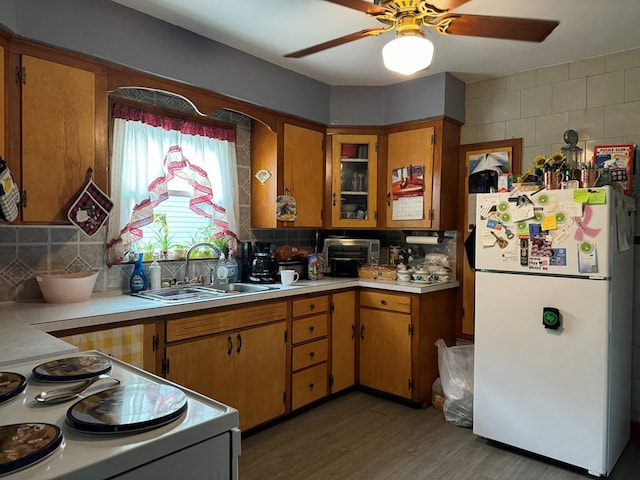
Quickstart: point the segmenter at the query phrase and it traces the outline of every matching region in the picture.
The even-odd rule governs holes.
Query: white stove
[[[237,461],[240,451],[239,419],[237,410],[96,351],[74,354],[3,365],[1,371],[21,374],[28,379],[26,390],[0,405],[0,425],[23,423],[47,423],[56,425],[62,430],[63,441],[49,456],[36,463],[3,477],[10,480],[75,479],[107,479],[132,480],[166,478],[201,479],[208,478],[237,480]],[[187,396],[187,409],[182,415],[167,424],[137,433],[123,433],[93,434],[74,430],[66,422],[67,411],[78,399],[51,405],[38,402],[34,398],[40,391],[64,387],[67,383],[37,382],[31,376],[32,369],[43,362],[76,355],[102,356],[112,361],[112,369],[108,374],[120,380],[122,385],[147,384],[168,385],[179,388]],[[111,386],[97,382],[79,397],[86,397]]]

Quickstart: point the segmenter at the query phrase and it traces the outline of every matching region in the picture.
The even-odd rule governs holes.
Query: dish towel
[[[90,179],[88,183],[72,206],[68,212],[68,217],[71,222],[77,226],[88,236],[92,236],[97,233],[106,221],[113,206],[111,199],[103,192],[98,187],[93,181],[91,168],[89,170]]]
[[[0,156],[0,220],[11,222],[17,219],[18,215],[18,206],[20,202],[20,192],[5,161]]]

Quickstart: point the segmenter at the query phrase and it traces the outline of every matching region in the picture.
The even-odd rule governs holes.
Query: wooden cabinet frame
[[[469,219],[470,212],[469,199],[469,179],[470,175],[469,166],[471,161],[481,155],[485,155],[496,152],[505,152],[508,156],[508,171],[514,174],[521,173],[522,138],[478,143],[459,146],[459,175],[458,224],[457,231],[458,243],[456,256],[457,260],[457,268],[456,277],[460,279],[458,316],[457,327],[457,337],[472,340],[473,338],[475,272],[471,267],[465,249],[465,242],[474,240],[469,238],[473,230],[472,225],[476,219]]]

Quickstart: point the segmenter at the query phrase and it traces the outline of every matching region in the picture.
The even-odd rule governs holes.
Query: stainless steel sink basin
[[[214,291],[205,291],[197,288],[186,287],[184,288],[171,288],[159,290],[147,291],[143,291],[135,294],[135,296],[159,301],[170,302],[191,301],[212,299],[221,295],[222,294]]]
[[[219,292],[221,294],[234,294],[247,293],[262,292],[272,290],[278,288],[264,285],[260,285],[239,283],[231,283],[229,284],[222,284],[206,286],[195,287],[200,289]]]
[[[149,299],[166,302],[188,302],[209,300],[231,295],[244,294],[262,292],[271,290],[278,287],[272,287],[259,285],[236,283],[231,284],[217,285],[200,285],[168,288],[159,290],[154,290],[142,291],[133,295]]]

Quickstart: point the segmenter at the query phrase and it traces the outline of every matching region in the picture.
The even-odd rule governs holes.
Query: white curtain
[[[130,223],[134,206],[149,199],[149,184],[165,174],[164,159],[171,146],[179,146],[184,157],[193,165],[200,167],[207,173],[213,193],[212,202],[226,209],[226,213],[229,231],[236,233],[238,225],[238,189],[237,166],[235,142],[202,135],[191,135],[174,129],[168,130],[160,126],[154,126],[147,123],[119,118],[114,118],[113,150],[111,165],[111,193],[115,204],[110,216],[108,229],[109,247],[109,264],[121,262],[123,254],[127,251],[131,239],[129,235],[123,235],[122,241],[118,241],[121,231]]]

